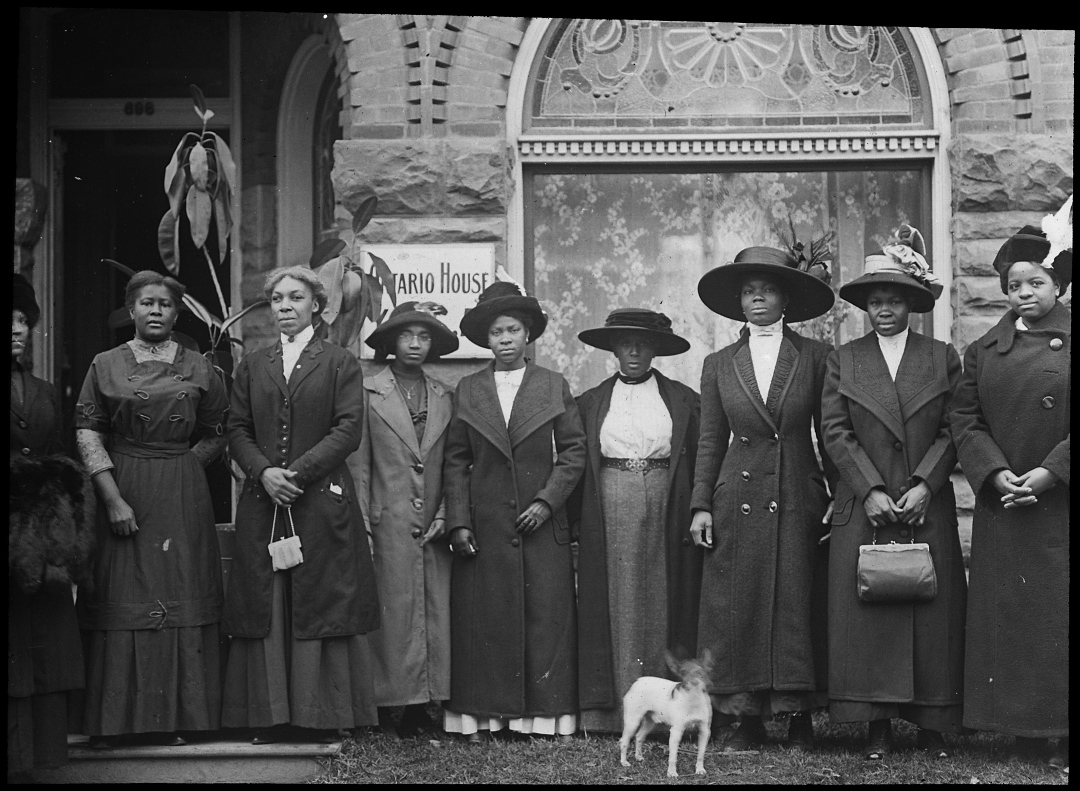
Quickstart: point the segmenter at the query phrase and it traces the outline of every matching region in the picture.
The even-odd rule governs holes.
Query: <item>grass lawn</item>
[[[314,783],[518,783],[541,784],[774,783],[795,784],[980,783],[1068,784],[1068,774],[1046,766],[1007,759],[1011,738],[987,733],[969,737],[946,737],[955,750],[952,758],[939,761],[927,758],[914,748],[915,726],[895,722],[896,751],[881,762],[865,762],[859,753],[865,740],[865,727],[827,725],[827,714],[814,716],[818,750],[809,755],[791,754],[772,744],[758,754],[724,755],[711,744],[705,760],[706,776],[693,775],[696,748],[685,736],[678,762],[680,778],[669,780],[666,775],[667,754],[666,733],[646,742],[645,759],[640,765],[631,758],[632,767],[624,768],[619,763],[617,735],[578,735],[570,745],[539,737],[511,737],[481,746],[469,746],[454,738],[439,742],[421,739],[393,742],[376,730],[345,741],[341,754],[327,763],[327,769]],[[779,743],[786,732],[786,723],[768,723],[770,742]]]

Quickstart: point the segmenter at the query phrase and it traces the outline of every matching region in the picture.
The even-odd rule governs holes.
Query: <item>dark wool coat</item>
[[[268,547],[275,506],[258,480],[261,471],[272,464],[299,472],[294,481],[304,492],[291,507],[296,529],[301,539],[303,563],[291,569],[293,635],[302,640],[363,634],[378,628],[379,616],[374,573],[362,514],[345,458],[360,445],[363,420],[363,376],[358,362],[347,350],[314,337],[302,352],[287,384],[283,376],[281,342],[247,355],[236,370],[228,425],[230,454],[247,476],[236,510],[236,551],[223,616],[223,631],[236,637],[265,639],[270,627],[273,569]],[[285,511],[279,510],[277,529],[281,536]]]
[[[616,378],[612,377],[578,397],[577,401],[587,438],[588,455],[585,473],[571,501],[571,523],[577,527],[579,545],[578,584],[579,699],[581,708],[610,708],[618,703],[614,687],[604,520],[599,482],[600,460],[600,430],[607,415]],[[672,419],[672,428],[666,523],[668,598],[668,646],[685,657],[696,656],[698,608],[700,597],[702,552],[689,538],[690,506],[699,433],[700,401],[697,392],[654,371],[659,391]]]
[[[1068,736],[1069,695],[1070,456],[1071,434],[1071,311],[1059,302],[1040,322],[1024,332],[1015,329],[1016,314],[1010,310],[997,325],[966,349],[964,373],[953,403],[952,429],[961,465],[976,495],[971,548],[965,660],[964,726],[1030,737]],[[1061,480],[1029,506],[1005,510],[990,479],[997,470],[1009,469],[1018,476],[1042,465]]]
[[[826,451],[839,469],[830,543],[829,598],[829,698],[836,700],[883,703],[894,702],[937,706],[961,704],[966,583],[957,525],[955,495],[949,478],[957,459],[949,427],[949,406],[961,373],[959,357],[951,345],[910,332],[894,384],[875,333],[871,332],[830,354],[822,404],[822,427]],[[856,577],[860,545],[873,543],[875,534],[862,504],[869,490],[880,487],[895,501],[920,481],[925,481],[933,493],[924,525],[913,530],[900,522],[877,530],[877,543],[928,542],[937,578],[938,592],[931,602],[892,604],[865,603],[858,599]]]
[[[821,395],[829,346],[786,329],[767,398],[763,399],[757,388],[746,329],[737,342],[705,358],[701,389],[702,423],[691,509],[712,511],[714,548],[705,552],[697,646],[711,649],[714,659],[712,692],[724,694],[765,689],[810,691],[825,686],[819,665],[824,663],[824,589],[814,586],[818,539],[828,530],[821,522],[830,502],[825,479],[834,480],[835,470],[822,448],[825,473],[816,457],[810,427],[819,427]]]
[[[70,583],[85,580],[95,526],[95,502],[89,480],[80,464],[64,456],[60,433],[62,423],[57,390],[50,384],[19,370],[12,375],[23,377],[23,401],[11,401],[9,411],[9,577],[7,682],[9,698],[79,689],[84,687],[83,653]]]
[[[576,609],[570,533],[565,506],[584,469],[586,440],[575,402],[564,378],[556,372],[529,363],[506,427],[494,383],[493,365],[460,380],[445,450],[444,481],[448,530],[466,526],[474,530],[479,553],[472,558],[453,557],[451,609],[452,649],[451,710],[467,714],[511,717],[564,715],[578,712]],[[515,532],[515,518],[536,499],[551,506],[553,517],[527,536]]]

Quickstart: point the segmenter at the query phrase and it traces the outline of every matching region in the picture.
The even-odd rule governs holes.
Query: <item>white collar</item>
[[[783,319],[781,318],[774,323],[769,325],[757,325],[748,322],[747,326],[751,337],[783,336]]]
[[[910,329],[909,327],[894,336],[884,336],[875,331],[875,336],[876,334],[880,345],[881,344],[895,347],[905,345]]]
[[[291,337],[294,339],[290,342],[290,337],[284,334],[280,334],[280,338],[282,346],[299,345],[301,349],[311,340],[314,334],[314,329],[313,325],[309,325],[308,327],[296,335]]]

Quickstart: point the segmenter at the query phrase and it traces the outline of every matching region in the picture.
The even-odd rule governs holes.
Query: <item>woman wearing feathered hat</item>
[[[1044,218],[1043,231],[1027,225],[1003,245],[994,262],[1010,309],[996,325],[967,348],[963,375],[954,400],[952,428],[961,464],[976,496],[972,533],[965,658],[963,726],[1015,735],[1017,752],[1030,758],[1046,758],[1049,737],[1059,737],[1058,747],[1048,756],[1052,766],[1067,767],[1069,726],[1069,606],[1071,391],[1071,312],[1059,299],[1072,281],[1071,197],[1056,217]]]
[[[72,595],[72,582],[88,583],[87,567],[94,536],[94,500],[91,485],[83,467],[65,455],[61,435],[62,421],[58,395],[53,385],[28,373],[21,362],[30,334],[40,315],[32,286],[21,274],[14,274],[12,298],[11,375],[9,419],[8,632],[8,729],[7,774],[9,781],[23,780],[22,773],[38,768],[58,766],[66,761],[69,692],[84,687],[83,653]]]
[[[613,353],[620,364],[617,373],[577,398],[588,442],[587,469],[572,501],[571,521],[578,524],[579,693],[585,730],[622,732],[620,701],[631,685],[641,675],[666,676],[665,649],[670,649],[683,659],[695,655],[702,552],[685,540],[701,410],[697,393],[652,367],[653,358],[682,354],[690,348],[689,342],[672,331],[670,318],[654,311],[630,308],[612,311],[602,327],[585,330],[577,336],[584,343]]]
[[[829,579],[829,679],[830,715],[833,723],[869,722],[869,739],[863,757],[880,761],[892,748],[891,719],[899,717],[918,725],[917,745],[937,759],[950,755],[941,733],[960,733],[961,720],[964,616],[966,584],[950,477],[957,460],[949,425],[949,406],[961,372],[959,358],[952,346],[909,330],[910,313],[929,313],[942,289],[929,267],[921,234],[906,224],[883,249],[865,258],[865,274],[840,288],[840,296],[865,312],[874,331],[842,346],[829,356],[823,397],[822,424],[826,450],[840,470],[832,521]],[[869,603],[859,600],[856,582],[860,546],[864,544],[928,542],[937,578],[937,596],[930,602]]]
[[[534,364],[524,357],[526,345],[541,335],[548,321],[536,298],[524,296],[515,284],[499,281],[488,287],[461,320],[461,332],[471,341],[494,352],[494,363],[460,381],[446,444],[444,470],[447,525],[454,554],[451,601],[452,657],[451,698],[446,707],[445,728],[478,743],[505,726],[519,732],[570,737],[577,725],[577,628],[571,540],[565,505],[585,465],[585,435],[568,384],[560,374]]]
[[[791,252],[765,247],[744,248],[731,263],[707,272],[698,284],[700,298],[713,312],[748,323],[737,342],[705,358],[701,389],[702,423],[691,508],[694,512],[691,530],[695,543],[705,547],[698,643],[719,659],[713,673],[714,708],[742,719],[725,750],[751,750],[765,741],[764,717],[790,713],[787,743],[792,749],[811,750],[814,744],[810,710],[824,704],[823,686],[824,624],[824,595],[814,595],[816,552],[829,502],[825,481],[836,473],[823,451],[824,470],[816,459],[811,429],[819,424],[821,391],[829,346],[793,332],[786,324],[821,316],[833,306],[834,294],[825,281],[828,243],[823,239],[806,250],[796,244]]]
[[[448,553],[442,486],[443,450],[453,405],[450,388],[424,372],[422,365],[458,349],[458,337],[437,318],[447,310],[434,302],[402,302],[366,340],[379,363],[392,356],[392,363],[363,382],[367,394],[361,447],[347,459],[373,545],[376,581],[381,609],[380,628],[367,637],[372,649],[375,697],[381,726],[390,735],[410,736],[434,729],[425,709],[428,702],[450,698],[450,577],[452,556]],[[397,726],[391,720],[391,707],[406,707]]]

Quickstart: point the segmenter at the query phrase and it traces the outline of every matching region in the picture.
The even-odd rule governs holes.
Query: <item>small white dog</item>
[[[691,659],[680,663],[670,652],[665,651],[667,664],[683,681],[676,682],[647,675],[636,680],[623,698],[623,731],[620,741],[620,763],[628,767],[627,753],[630,741],[636,732],[635,760],[643,761],[642,748],[644,740],[657,724],[667,724],[670,729],[667,776],[672,777],[679,776],[676,769],[678,749],[685,730],[696,728],[698,736],[698,750],[695,774],[706,774],[703,763],[705,752],[710,736],[712,709],[708,688],[712,664],[711,652],[705,649],[700,660]]]

